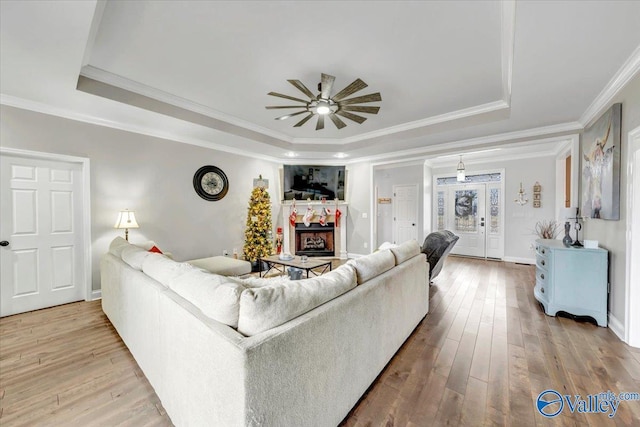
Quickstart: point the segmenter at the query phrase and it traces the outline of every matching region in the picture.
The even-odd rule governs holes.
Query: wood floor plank
[[[551,388],[562,394],[583,396],[609,391],[640,392],[640,350],[625,345],[608,329],[566,318],[546,316],[533,296],[535,268],[531,266],[450,256],[443,270],[430,286],[430,312],[343,421],[342,426],[398,426],[423,427],[437,425],[484,426],[639,426],[640,401],[621,402],[615,418],[610,419],[604,414],[573,414],[566,409],[556,418],[546,418],[537,413],[534,404],[540,392]],[[1,427],[28,426],[172,426],[171,421],[149,383],[115,330],[101,310],[100,301],[76,303],[0,319],[0,423]]]

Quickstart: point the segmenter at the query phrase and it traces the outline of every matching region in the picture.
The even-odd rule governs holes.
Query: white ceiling
[[[435,156],[454,149],[461,152],[498,144],[509,144],[577,132],[597,113],[606,91],[635,75],[640,67],[640,1],[467,1],[446,2],[326,1],[115,1],[101,2],[1,1],[0,80],[1,103],[230,151],[284,160],[286,152],[296,152],[297,159],[332,160],[335,152],[344,152],[350,162],[359,159],[383,160]],[[287,79],[298,79],[314,90],[322,72],[336,76],[335,92],[359,77],[370,85],[356,95],[381,91],[380,113],[359,124],[346,120],[348,126],[338,131],[329,121],[322,131],[315,131],[315,119],[300,128],[292,128],[298,118],[276,121],[286,110],[265,110],[265,105],[290,105],[288,101],[266,95],[272,91],[305,98]]]

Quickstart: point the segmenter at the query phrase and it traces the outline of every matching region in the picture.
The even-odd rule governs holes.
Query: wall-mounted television
[[[291,165],[284,165],[283,176],[283,195],[282,200],[286,201],[297,200],[322,200],[324,197],[328,202],[337,199],[345,201],[345,178],[346,166],[340,166]]]

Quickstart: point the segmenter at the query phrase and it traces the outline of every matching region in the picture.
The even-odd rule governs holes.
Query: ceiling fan
[[[321,81],[318,85],[319,94],[315,95],[299,80],[286,80],[307,96],[308,100],[274,92],[270,92],[267,94],[301,103],[301,105],[266,106],[266,109],[299,109],[301,110],[275,118],[278,120],[284,120],[291,117],[307,113],[304,118],[293,126],[299,128],[315,115],[318,115],[316,130],[324,129],[325,116],[328,116],[339,130],[347,125],[338,115],[358,123],[363,123],[367,118],[353,112],[377,114],[381,107],[353,105],[381,101],[381,96],[379,92],[347,99],[345,98],[367,87],[366,83],[359,78],[331,97],[335,77],[327,74],[321,73]]]

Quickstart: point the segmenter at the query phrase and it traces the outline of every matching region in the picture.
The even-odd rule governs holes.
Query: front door
[[[411,240],[417,240],[418,236],[417,218],[418,216],[418,187],[416,184],[402,185],[393,186],[393,202],[394,228],[393,241],[398,244]]]
[[[452,250],[452,253],[462,255],[481,257],[485,257],[485,184],[465,184],[463,185],[454,185],[449,187],[449,201],[454,204],[450,210],[452,217],[450,223],[453,227],[453,232],[459,236],[459,240]]]
[[[1,265],[0,282],[0,317],[85,299],[84,275],[85,270],[83,240],[83,213],[82,168],[80,164],[51,160],[44,160],[3,153],[0,157],[1,222],[0,229],[0,261]]]
[[[501,179],[492,181],[461,184],[446,182],[456,177],[439,179],[437,184],[436,197],[437,202],[434,206],[434,230],[450,230],[460,238],[452,250],[452,254],[477,257],[502,259],[504,255],[503,211],[504,207]]]

